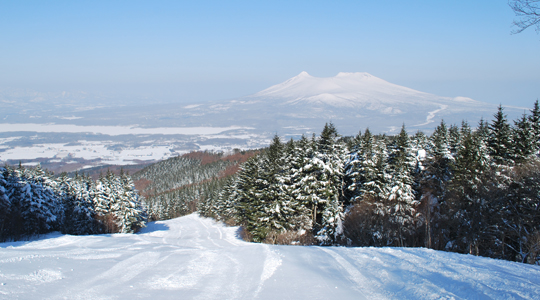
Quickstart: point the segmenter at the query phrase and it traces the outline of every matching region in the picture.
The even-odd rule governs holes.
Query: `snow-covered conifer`
[[[147,217],[145,208],[139,197],[139,196],[135,190],[133,182],[130,176],[123,172],[118,178],[120,183],[117,187],[118,202],[119,208],[115,213],[118,220],[120,231],[124,233],[130,233],[135,232],[139,229],[145,227]]]
[[[508,165],[513,163],[513,157],[512,134],[510,126],[508,123],[506,116],[503,111],[503,107],[500,105],[497,112],[494,116],[495,118],[492,122],[489,127],[490,131],[488,139],[488,145],[489,153],[491,157],[496,165]]]
[[[529,117],[532,129],[533,134],[536,138],[535,144],[536,148],[536,154],[540,156],[540,109],[539,100],[537,99],[534,104],[533,110],[532,108],[531,110],[531,114]]]
[[[536,152],[536,143],[537,137],[535,134],[534,129],[530,120],[531,120],[528,116],[524,114],[518,121],[514,121],[515,125],[513,128],[513,149],[514,159],[518,162],[522,162],[531,158]]]
[[[456,125],[451,125],[448,130],[448,143],[450,152],[453,157],[455,157],[456,156],[460,146],[462,137],[460,132],[460,128]]]
[[[337,140],[339,136],[336,129],[332,123],[325,125],[320,137],[317,142],[317,152],[311,163],[313,164],[316,178],[314,189],[318,196],[318,210],[321,216],[316,218],[318,227],[315,237],[323,244],[333,244],[339,239],[342,232],[341,226],[343,218],[343,169],[345,154],[345,148],[343,144]]]
[[[410,140],[404,125],[392,146],[392,150],[389,157],[389,165],[391,177],[389,187],[390,185],[387,208],[389,211],[390,221],[392,227],[389,233],[395,240],[396,244],[400,246],[405,246],[407,237],[413,235],[416,225],[416,219],[418,202],[413,188],[414,180],[411,173],[415,165],[415,161],[414,156],[411,151]]]
[[[482,233],[487,227],[487,220],[489,217],[489,199],[485,199],[487,185],[486,180],[488,176],[489,166],[488,148],[475,134],[471,133],[464,137],[463,143],[455,162],[453,170],[454,176],[451,182],[451,193],[449,197],[449,206],[452,212],[451,216],[455,230],[453,234],[455,238],[448,244],[449,248],[455,248],[472,253],[477,254],[481,240]]]
[[[7,194],[7,182],[4,177],[8,174],[6,169],[0,167],[0,241],[3,241],[7,235],[6,230],[8,226],[7,224],[9,217],[11,213],[11,202]]]

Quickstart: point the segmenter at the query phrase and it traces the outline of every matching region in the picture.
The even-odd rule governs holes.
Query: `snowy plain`
[[[486,258],[415,248],[368,248],[277,246],[244,242],[237,237],[238,228],[225,226],[214,221],[193,214],[176,219],[151,223],[138,234],[124,234],[72,236],[53,233],[31,241],[0,243],[0,299],[399,299],[540,299],[540,267]]]
[[[213,135],[225,132],[230,130],[245,129],[245,128],[237,126],[221,127],[171,127],[149,128],[141,128],[136,125],[130,126],[81,126],[69,124],[35,124],[30,123],[26,124],[22,124],[0,123],[0,132],[41,132],[70,133],[76,133],[87,132],[95,134],[102,134],[112,136],[135,134],[154,135],[158,134],[163,135],[175,135],[179,134],[186,135]]]

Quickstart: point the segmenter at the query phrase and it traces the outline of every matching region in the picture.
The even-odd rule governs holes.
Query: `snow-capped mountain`
[[[432,100],[445,101],[452,100],[445,98],[436,96],[393,84],[376,77],[368,73],[338,73],[335,77],[323,78],[314,77],[305,72],[303,72],[298,75],[280,84],[271,87],[253,95],[253,97],[260,98],[272,98],[286,100],[285,104],[327,105],[337,107],[366,108],[370,110],[377,110],[385,106],[382,113],[399,114],[399,110],[392,109],[392,106],[396,106],[407,103],[411,104],[415,103],[430,104]],[[474,100],[465,98],[470,101]]]
[[[460,124],[463,120],[467,121],[474,127],[482,117],[489,121],[497,108],[495,104],[484,103],[465,97],[444,97],[418,91],[391,83],[367,73],[339,73],[335,76],[323,78],[312,76],[302,71],[299,75],[252,95],[225,102],[214,102],[209,105],[203,105],[195,107],[185,107],[186,114],[191,116],[212,115],[212,120],[220,125],[231,124],[239,126],[250,126],[258,130],[271,131],[280,135],[292,135],[311,131],[316,132],[327,122],[333,122],[343,135],[351,135],[368,127],[374,132],[395,133],[404,123],[410,131],[422,130],[429,132],[443,119],[449,124]],[[511,119],[523,113],[524,109],[507,107],[506,111]]]

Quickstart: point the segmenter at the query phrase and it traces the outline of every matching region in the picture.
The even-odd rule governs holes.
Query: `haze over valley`
[[[230,152],[235,149],[253,149],[268,145],[273,135],[277,134],[285,139],[296,139],[319,132],[325,123],[333,122],[343,136],[353,136],[368,127],[375,133],[395,134],[404,123],[411,134],[419,130],[429,133],[443,120],[450,124],[460,124],[464,120],[474,126],[482,119],[489,120],[498,107],[494,104],[480,102],[463,96],[443,97],[418,91],[391,83],[367,73],[340,73],[333,77],[320,78],[302,72],[296,76],[254,94],[228,100],[193,103],[134,104],[97,102],[95,106],[80,106],[76,99],[82,95],[28,93],[3,95],[2,103],[8,107],[0,118],[0,158],[3,162],[50,165],[53,169],[59,165],[61,170],[70,170],[108,164],[119,165],[148,163],[193,151],[217,151]],[[527,109],[507,105],[504,111],[512,118],[516,118]]]

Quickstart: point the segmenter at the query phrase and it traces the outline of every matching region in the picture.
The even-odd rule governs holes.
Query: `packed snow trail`
[[[124,234],[77,236],[51,234],[34,241],[4,243],[0,244],[0,299],[278,299],[521,299],[540,299],[540,267],[498,260],[423,249],[401,248],[365,248],[274,246],[244,242],[237,238],[237,227],[226,227],[211,220],[193,214],[182,218],[150,223],[140,234]]]

